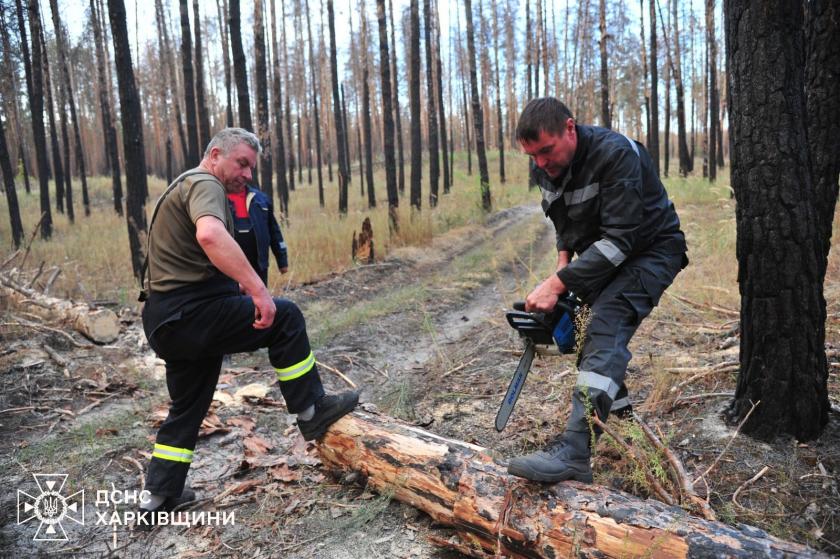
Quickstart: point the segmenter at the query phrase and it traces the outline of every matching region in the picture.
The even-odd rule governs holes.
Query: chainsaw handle
[[[527,304],[523,301],[517,301],[513,303],[513,309],[517,311],[525,311],[525,306]]]

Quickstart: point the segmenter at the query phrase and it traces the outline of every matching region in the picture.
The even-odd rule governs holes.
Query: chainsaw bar
[[[526,338],[525,341],[525,350],[520,360],[500,407],[495,420],[495,427],[498,432],[502,432],[508,422],[510,416],[521,392],[530,369],[535,353],[536,346],[531,340]]]

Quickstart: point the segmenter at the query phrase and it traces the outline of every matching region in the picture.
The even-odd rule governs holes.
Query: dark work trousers
[[[615,277],[595,298],[591,306],[591,321],[588,327],[578,365],[579,373],[573,399],[573,409],[566,430],[579,431],[589,431],[586,408],[590,404],[602,420],[606,420],[611,408],[622,408],[629,404],[624,383],[627,366],[631,358],[628,344],[643,319],[647,317],[658,303],[661,296],[687,262],[684,254],[665,254],[650,252],[629,259],[621,265]]]
[[[223,355],[267,348],[271,364],[275,367],[279,384],[289,412],[294,414],[306,409],[322,396],[324,392],[310,346],[302,313],[294,303],[281,298],[274,298],[277,310],[272,326],[266,329],[254,329],[255,309],[251,297],[238,294],[235,284],[227,283],[221,291],[217,288],[198,290],[181,288],[174,293],[159,294],[152,292],[143,310],[144,327],[150,345],[166,363],[166,379],[171,401],[168,415],[158,432],[145,486],[152,494],[177,497],[182,493],[201,424],[209,409],[219,376]]]

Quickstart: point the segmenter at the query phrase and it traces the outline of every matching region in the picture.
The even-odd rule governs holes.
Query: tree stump
[[[358,473],[366,478],[368,486],[428,513],[436,522],[456,529],[463,543],[452,543],[450,547],[477,557],[485,557],[489,554],[516,557],[637,557],[824,557],[819,553],[803,545],[777,539],[759,529],[744,525],[734,527],[692,516],[683,509],[653,500],[643,500],[626,493],[600,486],[571,482],[552,484],[531,483],[511,476],[483,448],[467,443],[444,438],[385,416],[358,411],[335,422],[320,442],[319,449],[323,463],[333,471]]]

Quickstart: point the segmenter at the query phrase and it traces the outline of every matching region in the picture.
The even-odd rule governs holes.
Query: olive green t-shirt
[[[229,233],[234,235],[233,220],[223,185],[214,175],[197,168],[184,174],[199,172],[185,178],[160,201],[149,233],[148,278],[152,292],[166,292],[184,286],[205,281],[221,273],[213,265],[196,239],[196,221],[203,216],[214,216],[224,223]]]

